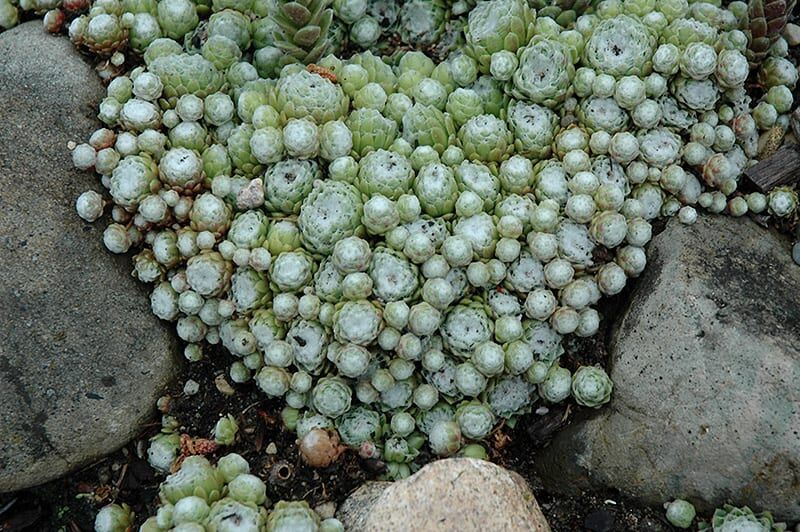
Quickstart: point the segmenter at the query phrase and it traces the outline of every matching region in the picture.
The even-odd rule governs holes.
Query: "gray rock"
[[[130,258],[109,255],[102,245],[103,223],[85,224],[74,211],[75,198],[86,189],[101,190],[97,177],[73,170],[67,144],[71,139],[82,143],[99,125],[93,115],[105,91],[90,65],[86,64],[66,38],[47,35],[39,21],[32,21],[0,35],[0,231],[0,309],[0,493],[46,482],[122,446],[136,434],[140,423],[151,415],[155,400],[177,366],[173,336],[150,312],[146,292],[130,275]]]
[[[800,268],[793,264],[787,240],[745,218],[703,216],[691,227],[673,220],[648,248],[649,264],[614,332],[611,348],[611,376],[615,386],[611,404],[560,432],[536,463],[549,489],[566,492],[593,487],[614,487],[652,506],[676,497],[690,500],[703,512],[728,502],[772,511],[779,520],[800,520],[800,282]]]
[[[467,458],[453,458],[430,463],[410,477],[398,482],[370,482],[359,488],[340,506],[337,516],[349,532],[365,532],[395,530],[410,532],[429,532],[444,531],[477,532],[486,530],[514,532],[519,531],[547,532],[551,530],[532,493],[522,477],[490,462]]]

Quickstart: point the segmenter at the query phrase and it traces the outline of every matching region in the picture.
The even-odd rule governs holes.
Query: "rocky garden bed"
[[[799,117],[795,110],[798,28],[789,23],[793,5],[635,0],[527,5],[523,0],[432,2],[185,0],[0,2],[0,94],[0,266],[3,272],[0,367],[0,530],[513,530],[782,531],[800,521],[800,393],[795,385],[800,367],[800,266],[795,162]]]

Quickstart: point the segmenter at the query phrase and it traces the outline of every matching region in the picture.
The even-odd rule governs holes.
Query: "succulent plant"
[[[439,216],[447,214],[453,211],[455,201],[453,197],[457,189],[457,184],[452,170],[448,167],[438,163],[424,165],[418,172],[413,185],[413,189],[423,211],[430,216]]]
[[[342,416],[337,421],[337,429],[343,444],[353,447],[359,447],[363,443],[368,441],[373,442],[380,438],[383,428],[383,422],[379,413],[373,410],[366,408],[353,408]]]
[[[553,1],[536,1],[531,6],[537,9],[537,16],[541,17],[543,16],[552,18],[562,26],[566,27],[575,22],[578,17],[585,14],[591,13],[599,2],[592,0],[557,0]]]
[[[398,33],[403,41],[412,45],[426,47],[434,44],[439,40],[445,29],[445,25],[448,17],[445,2],[441,0],[409,0],[403,4],[398,21]]]
[[[410,161],[403,155],[395,152],[379,149],[368,153],[361,159],[359,164],[358,177],[356,183],[360,191],[366,195],[380,194],[392,200],[397,200],[401,194],[408,192],[411,187],[414,173]]]
[[[408,142],[423,146],[430,146],[440,153],[451,144],[454,136],[454,127],[449,117],[434,106],[417,103],[406,112],[402,119],[403,131],[403,138]]]
[[[519,66],[513,75],[514,95],[521,99],[526,99],[534,103],[552,107],[560,103],[566,98],[574,72],[571,56],[563,44],[553,39],[533,39],[529,45],[522,49],[519,55]]]
[[[667,520],[674,526],[685,529],[690,528],[695,517],[696,513],[694,506],[690,503],[682,499],[676,499],[673,501],[665,504]]]
[[[176,54],[158,57],[148,64],[148,69],[159,77],[163,85],[163,97],[170,105],[174,105],[179,97],[185,94],[192,94],[202,98],[218,91],[224,83],[223,75],[215,68],[213,64],[200,55]]]
[[[83,15],[83,22],[75,24],[76,31],[71,33],[71,39],[74,43],[82,45],[98,55],[109,56],[125,47],[128,37],[128,33],[117,14],[101,12],[90,16]]]
[[[129,530],[133,520],[133,515],[130,509],[127,505],[109,504],[101,509],[96,516],[94,525],[96,532],[117,532]]]
[[[174,504],[185,497],[194,496],[200,497],[207,503],[212,503],[221,498],[224,480],[218,470],[212,466],[203,456],[190,456],[184,460],[179,471],[167,477],[160,487],[159,496],[164,503]]]
[[[595,27],[584,48],[584,57],[586,62],[597,71],[613,76],[617,78],[628,75],[645,76],[652,70],[651,59],[655,49],[655,39],[649,29],[636,19],[626,15],[620,15],[602,21]]]
[[[305,501],[281,501],[277,503],[268,517],[266,530],[269,532],[288,532],[292,530],[314,530],[318,529],[320,522],[320,518],[308,505]]]
[[[0,3],[0,28],[6,30],[13,28],[19,23],[19,13],[16,5],[11,3],[9,0],[2,0]]]
[[[737,507],[727,504],[721,508],[717,508],[714,513],[710,523],[706,522],[700,523],[698,530],[705,532],[709,531],[714,532],[732,532],[738,530],[758,530],[768,532],[780,532],[786,530],[786,525],[782,523],[775,523],[770,512],[764,512],[756,514],[747,506],[741,507]]]
[[[557,115],[547,108],[534,104],[527,104],[517,101],[509,105],[508,120],[510,128],[513,133],[516,152],[520,155],[530,156],[539,159],[544,159],[550,154],[551,146],[557,127],[558,119]]]
[[[494,414],[490,408],[479,402],[473,401],[461,405],[456,411],[455,417],[463,436],[470,439],[479,440],[487,436],[491,431],[494,426],[495,422]]]
[[[373,459],[383,451],[389,479],[407,477],[427,455],[486,454],[480,442],[502,421],[511,425],[537,403],[566,401],[594,408],[608,402],[614,385],[600,367],[581,367],[573,374],[560,364],[563,336],[591,337],[600,330],[599,298],[616,294],[645,269],[654,218],[673,216],[693,224],[700,208],[740,216],[750,211],[793,223],[797,210],[796,190],[782,185],[765,194],[736,194],[742,172],[780,145],[790,124],[798,75],[784,40],[761,30],[775,6],[750,4],[750,25],[744,4],[563,0],[530,4],[521,0],[373,2],[209,0],[97,0],[85,16],[80,1],[66,4],[72,39],[117,68],[97,112],[104,126],[71,151],[74,167],[98,174],[104,192],[83,192],[74,205],[87,223],[111,214],[102,239],[110,253],[132,253],[133,276],[152,285],[150,308],[161,319],[174,322],[188,361],[203,360],[206,341],[232,354],[229,375],[237,384],[253,379],[258,389],[283,405],[282,420],[297,433],[307,459],[326,467],[348,446]],[[192,459],[161,488],[164,498],[180,500],[186,526],[225,530],[225,511],[257,529],[268,525],[259,482],[245,476],[220,480],[213,467]],[[151,462],[163,472],[176,465],[179,441],[170,426],[150,443]],[[758,47],[772,43],[752,78],[744,28]],[[224,445],[236,440],[235,421],[221,418],[213,436]],[[18,8],[0,2],[0,25],[16,24]],[[51,0],[26,0],[18,7],[36,12],[57,7]],[[369,47],[346,58],[335,55],[344,48]],[[46,26],[59,25],[54,12]]]
[[[323,183],[313,189],[303,202],[298,220],[298,224],[305,244],[309,250],[315,253],[329,253],[333,250],[333,246],[337,240],[354,234],[359,231],[363,204],[356,188],[346,183],[334,181]]]
[[[458,138],[464,151],[464,155],[467,159],[488,162],[499,162],[507,158],[513,150],[513,136],[506,125],[505,121],[501,120],[493,115],[479,115],[471,118],[464,124],[458,132]]]
[[[572,378],[572,393],[577,403],[583,406],[598,407],[607,402],[610,398],[613,385],[610,379],[603,369],[595,366],[581,366],[574,374]]]
[[[300,2],[288,2],[284,0],[277,0],[272,9],[270,16],[279,30],[272,35],[275,46],[285,54],[283,62],[295,61],[307,64],[316,62],[329,52],[331,45],[328,34],[333,18],[333,10],[330,6],[332,0],[304,0]]]
[[[751,66],[755,67],[765,59],[771,47],[781,35],[795,6],[795,1],[774,0],[770,1],[758,0],[749,0],[746,19],[742,21],[745,33],[748,38],[747,56]]]
[[[255,530],[264,529],[266,518],[266,510],[253,504],[247,504],[232,498],[225,498],[213,503],[210,507],[209,512],[203,523],[208,530],[214,530],[218,532],[231,531],[235,530],[234,526],[246,530]]]
[[[384,116],[375,109],[364,108],[356,110],[349,115],[345,123],[352,133],[354,156],[363,156],[372,151],[380,149],[389,149],[397,136],[398,126],[396,122]]]
[[[470,11],[465,35],[467,44],[466,50],[477,62],[481,71],[485,74],[489,72],[492,54],[504,50],[515,52],[520,48],[526,45],[533,35],[535,12],[524,2],[520,0],[501,0],[493,2],[485,1],[480,2]]]
[[[351,403],[351,399],[352,393],[350,388],[344,380],[337,377],[328,377],[320,380],[312,391],[312,400],[315,407],[320,413],[329,417],[334,418],[341,416],[349,410]]]
[[[340,119],[346,111],[348,102],[340,86],[317,74],[302,70],[281,77],[276,85],[274,93],[274,107],[281,110],[282,116],[286,118],[310,118],[320,125],[331,120]]]
[[[161,484],[161,499],[155,515],[145,520],[140,529],[147,532],[156,532],[164,530],[207,530],[217,532],[249,531],[254,532],[265,530],[275,532],[297,530],[343,530],[340,522],[333,518],[323,519],[303,501],[279,501],[273,505],[267,497],[265,481],[250,473],[249,463],[237,453],[220,457],[216,465],[212,465],[203,458],[196,456],[189,457],[182,463],[177,471]],[[131,529],[134,516],[126,504],[110,504],[103,507],[96,516],[95,529],[104,532],[123,532]],[[220,488],[226,495],[220,499],[218,494],[211,502],[204,496],[189,494],[186,489],[177,489],[176,481],[186,485],[190,477],[195,479],[195,491],[203,485],[208,486],[208,481],[202,482],[196,478],[198,466],[206,474],[211,474],[219,484]],[[170,499],[163,496],[168,492]]]
[[[214,428],[214,440],[221,445],[231,445],[235,440],[239,428],[234,417],[230,414],[219,419]]]

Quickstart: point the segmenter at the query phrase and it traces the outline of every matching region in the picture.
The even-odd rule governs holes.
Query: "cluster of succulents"
[[[757,65],[769,55],[772,47],[784,47],[786,43],[780,42],[781,34],[786,26],[788,18],[792,16],[796,2],[795,0],[790,0],[779,2],[772,0],[749,0],[747,16],[743,18],[741,27],[747,34],[749,43],[748,48],[748,57],[752,65]]]
[[[170,473],[179,462],[183,451],[184,439],[194,442],[199,441],[204,445],[209,452],[214,452],[222,446],[230,446],[235,443],[239,427],[235,417],[229,414],[219,417],[213,429],[212,439],[201,438],[197,440],[193,439],[187,434],[181,434],[179,421],[173,416],[166,413],[161,418],[161,430],[157,434],[150,438],[147,450],[147,460],[151,467],[159,473],[164,474]],[[165,396],[158,400],[157,405],[162,412],[168,411],[170,399]]]
[[[740,507],[736,507],[727,503],[721,508],[717,508],[714,513],[710,522],[701,522],[698,527],[698,532],[734,532],[741,531],[764,532],[785,532],[787,528],[786,523],[776,523],[773,518],[770,512],[766,511],[756,514],[748,506]]]
[[[268,69],[276,70],[290,62],[312,63],[330,53],[340,54],[345,50],[384,50],[389,42],[398,42],[405,46],[421,47],[441,57],[459,45],[469,4],[463,0],[454,4],[444,0],[266,0],[0,0],[0,32],[16,26],[29,12],[42,17],[46,29],[56,34],[66,28],[73,42],[102,57],[109,58],[119,67],[125,62],[125,54],[141,55],[153,40],[164,37],[188,42],[195,53],[207,48],[213,53],[240,55],[228,42],[215,38],[205,45],[214,34],[230,37],[221,27],[241,36],[244,28],[252,40],[252,59],[261,71]]]
[[[277,3],[283,18],[258,18],[253,2],[216,1],[203,10],[188,0],[163,0],[157,4],[123,1],[121,20],[144,16],[154,31],[133,45],[134,28],[126,25],[129,44],[142,54],[142,64],[110,81],[98,115],[105,126],[71,152],[76,167],[98,173],[106,192],[87,191],[76,200],[79,215],[91,223],[113,207],[103,241],[114,254],[134,251],[134,277],[152,285],[151,310],[161,319],[174,322],[189,361],[202,359],[204,344],[221,345],[234,356],[229,376],[237,384],[252,380],[265,395],[285,401],[284,422],[302,437],[314,429],[336,430],[344,445],[387,461],[390,477],[406,477],[423,445],[441,457],[464,451],[485,456],[481,444],[501,422],[511,424],[540,400],[545,406],[572,397],[580,405],[597,408],[609,400],[613,386],[603,368],[588,365],[573,372],[560,364],[563,336],[590,337],[598,331],[601,318],[595,307],[601,297],[615,295],[644,270],[652,219],[673,215],[693,224],[699,207],[740,216],[749,211],[790,218],[797,210],[797,193],[785,186],[766,194],[737,192],[740,174],[788,128],[798,74],[782,46],[772,46],[756,77],[765,91],[757,103],[744,88],[749,72],[746,35],[739,28],[747,5],[605,0],[564,27],[518,0],[490,0],[467,9],[462,45],[438,64],[419,50],[380,57],[368,51],[337,58],[318,39],[330,22],[324,3]],[[92,50],[108,54],[116,45],[85,39],[93,16],[109,16],[116,0],[99,0],[73,33]],[[261,28],[259,20],[276,20],[281,31]]]
[[[146,519],[138,530],[142,532],[176,531],[187,532],[293,532],[297,531],[318,532],[337,532],[345,530],[342,523],[334,517],[323,519],[303,501],[280,501],[273,505],[267,497],[267,486],[261,479],[251,473],[249,463],[237,453],[222,456],[214,466],[203,456],[189,456],[180,465],[179,469],[164,480],[159,487],[159,504],[155,515]],[[131,529],[134,518],[128,505],[114,503],[103,507],[95,517],[95,532],[125,532]]]
[[[713,514],[710,522],[700,521],[697,528],[699,532],[784,532],[787,528],[785,523],[776,523],[770,512],[766,511],[756,514],[748,506],[740,507],[727,504],[721,508],[717,508]],[[695,507],[689,502],[682,499],[676,499],[665,504],[666,517],[670,524],[680,529],[690,529],[696,517]]]

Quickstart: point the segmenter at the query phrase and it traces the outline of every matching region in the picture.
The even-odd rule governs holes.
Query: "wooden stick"
[[[796,145],[784,145],[771,156],[759,162],[755,165],[745,170],[744,175],[760,192],[766,193],[778,186],[792,184],[800,180],[800,151]]]

